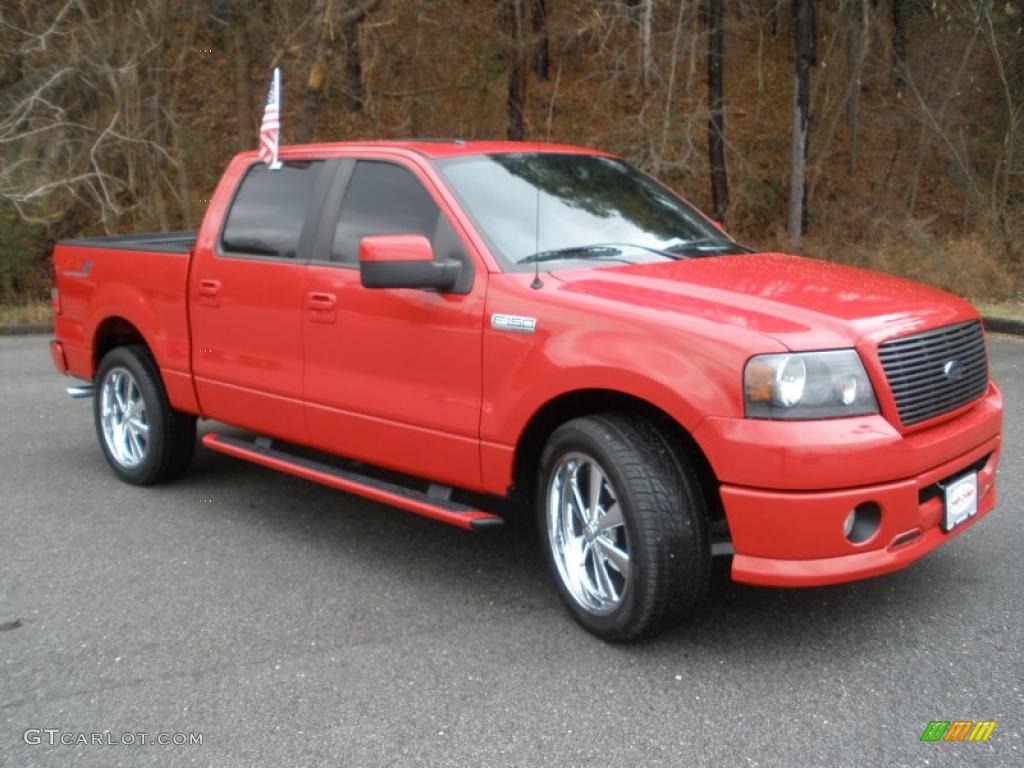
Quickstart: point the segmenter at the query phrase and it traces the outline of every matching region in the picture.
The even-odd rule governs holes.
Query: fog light
[[[858,505],[848,513],[844,521],[843,528],[844,537],[852,543],[857,544],[866,542],[876,533],[880,525],[881,511],[877,503],[873,502],[866,502]]]

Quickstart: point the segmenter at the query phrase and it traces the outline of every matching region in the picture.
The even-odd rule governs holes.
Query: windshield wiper
[[[681,254],[672,253],[668,250],[644,245],[629,243],[599,243],[583,246],[573,246],[541,252],[521,259],[518,263],[529,263],[562,259],[612,258],[621,255],[623,249],[631,248],[651,252],[672,260],[676,260],[685,257]]]
[[[670,246],[665,250],[680,257],[688,253],[706,253],[716,251],[738,251],[742,252],[751,250],[740,244],[725,240],[716,238],[699,238]]]
[[[521,259],[517,263],[521,264],[566,259],[597,259],[621,256],[621,250],[617,247],[606,245],[589,245],[587,246],[573,246],[539,252]]]
[[[673,260],[677,260],[684,257],[681,254],[673,253],[668,249],[658,248],[651,246],[629,243],[600,243],[593,247],[634,248],[650,252]]]

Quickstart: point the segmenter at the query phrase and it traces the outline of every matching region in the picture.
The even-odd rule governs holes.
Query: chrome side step
[[[69,396],[75,399],[88,398],[94,396],[94,385],[90,383],[84,383],[79,385],[67,387],[66,392]]]
[[[379,502],[396,507],[461,528],[474,531],[504,525],[502,517],[441,497],[433,486],[434,493],[420,491],[344,469],[338,468],[275,448],[270,441],[260,439],[249,441],[230,436],[208,433],[201,438],[203,445],[212,450]]]

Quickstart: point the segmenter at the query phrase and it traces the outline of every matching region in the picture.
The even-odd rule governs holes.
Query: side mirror
[[[367,288],[400,288],[450,290],[455,286],[461,273],[462,265],[459,261],[448,259],[439,261],[435,260],[431,244],[425,236],[413,234],[367,236],[361,239],[359,247],[360,283]]]

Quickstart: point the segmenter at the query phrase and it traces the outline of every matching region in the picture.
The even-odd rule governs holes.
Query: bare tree
[[[546,0],[532,0],[532,30],[535,40],[534,63],[534,70],[538,80],[545,81],[549,78],[550,60],[550,43],[547,25],[547,5]]]
[[[25,221],[55,223],[77,212],[107,231],[122,217],[137,216],[144,222],[167,220],[164,192],[176,197],[175,207],[187,221],[190,215],[189,180],[175,146],[180,124],[174,110],[184,61],[181,52],[170,67],[163,59],[170,50],[163,35],[169,7],[165,0],[152,0],[138,4],[112,0],[97,6],[69,0],[59,6],[54,14],[35,13],[31,4],[22,4],[22,18],[5,11],[5,52],[24,63],[23,77],[0,91],[0,149],[6,161],[0,165],[0,202],[12,206]]]
[[[906,49],[907,43],[907,30],[906,26],[907,8],[906,0],[891,0],[892,36],[891,44],[893,57],[892,64],[892,82],[897,89],[902,88],[905,83]]]
[[[815,32],[813,0],[793,0],[794,39],[795,45],[795,71],[794,82],[788,230],[791,246],[795,248],[799,246],[806,227],[807,213],[807,194],[806,173],[809,143],[811,70],[815,62]]]
[[[524,114],[526,94],[525,28],[525,0],[502,0],[499,10],[498,23],[501,54],[508,71],[506,107],[507,107],[507,137],[511,140],[522,140],[525,136],[525,123]]]
[[[869,48],[870,40],[871,11],[868,0],[851,0],[850,5],[847,34],[847,76],[846,117],[849,145],[849,153],[848,170],[851,175],[856,172],[858,163],[860,123],[859,113],[862,75]]]
[[[362,56],[360,48],[360,28],[368,15],[376,11],[382,0],[351,0],[352,4],[342,15],[340,22],[346,48],[346,104],[350,112],[359,112],[365,105],[367,96],[363,72]]]
[[[708,0],[707,7],[709,32],[708,39],[708,102],[709,106],[708,137],[709,164],[712,195],[712,210],[715,218],[720,221],[724,221],[728,204],[728,184],[724,150],[723,65],[724,43],[724,0]]]
[[[643,0],[641,33],[642,37],[641,59],[642,71],[642,83],[645,90],[649,89],[653,68],[653,44],[652,40],[654,7],[654,0]]]
[[[228,16],[224,19],[225,25],[224,34],[226,49],[232,65],[232,86],[236,123],[236,145],[239,150],[252,144],[256,129],[252,84],[250,78],[251,59],[250,54],[250,43],[247,32],[247,19],[249,12],[241,0],[232,0],[228,6]]]
[[[325,77],[325,73],[334,35],[335,11],[335,0],[319,0],[314,10],[319,22],[316,27],[316,38],[313,48],[313,58],[303,92],[295,133],[297,141],[306,142],[310,140],[312,125],[320,99]],[[358,105],[362,104],[361,91],[361,77],[357,87]],[[352,83],[349,83],[349,95],[351,99]]]

